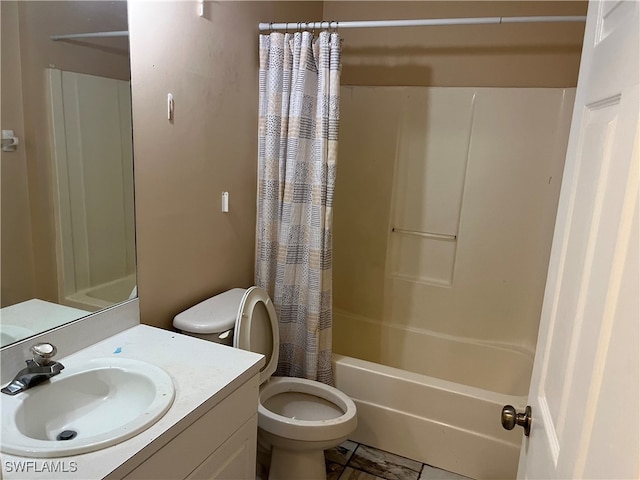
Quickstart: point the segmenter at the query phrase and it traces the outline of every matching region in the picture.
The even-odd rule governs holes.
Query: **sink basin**
[[[170,376],[162,369],[146,362],[122,358],[96,358],[77,365],[66,365],[64,370],[49,381],[13,396],[1,395],[0,401],[2,424],[1,448],[3,452],[22,456],[47,458],[74,455],[98,450],[124,441],[147,429],[162,417],[170,407],[174,399],[175,389]]]

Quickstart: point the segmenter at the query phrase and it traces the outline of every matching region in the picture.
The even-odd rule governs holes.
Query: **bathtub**
[[[125,277],[121,278],[99,285],[88,288],[66,296],[63,303],[66,305],[91,311],[96,311],[110,306],[136,296],[136,275],[132,274]]]
[[[475,378],[473,386],[337,354],[333,358],[336,387],[351,397],[358,407],[358,427],[350,439],[368,445],[476,479],[494,479],[515,478],[523,433],[520,428],[509,431],[503,429],[500,422],[501,408],[508,403],[522,411],[527,401],[526,391],[517,390],[512,394],[493,391],[477,386],[483,378]],[[485,360],[493,361],[501,355],[503,364],[513,363],[526,365],[521,352],[500,348]],[[461,377],[467,375],[475,369],[472,361],[453,376]],[[435,368],[440,374],[449,362],[450,357],[442,357]],[[527,376],[527,387],[531,369],[529,364],[528,370],[520,373]],[[452,344],[449,350],[454,352],[460,345]],[[430,349],[424,346],[421,350],[424,354]],[[431,344],[437,344],[443,339],[438,339]]]

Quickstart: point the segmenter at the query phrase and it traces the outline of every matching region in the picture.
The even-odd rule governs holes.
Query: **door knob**
[[[507,430],[512,430],[516,425],[523,426],[525,436],[529,436],[531,427],[531,407],[527,406],[524,413],[517,413],[514,407],[510,405],[503,406],[501,417],[502,426]]]

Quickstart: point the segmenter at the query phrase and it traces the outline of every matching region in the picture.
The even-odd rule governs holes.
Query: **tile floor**
[[[348,440],[341,445],[333,449],[325,451],[325,460],[327,468],[327,480],[468,480],[468,478],[424,464],[420,462],[386,452]]]

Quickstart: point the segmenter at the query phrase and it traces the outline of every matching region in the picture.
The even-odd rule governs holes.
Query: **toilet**
[[[356,406],[348,396],[335,388],[315,381],[288,377],[271,377],[278,364],[279,340],[278,322],[274,306],[265,290],[255,286],[245,290],[237,288],[212,297],[177,315],[173,322],[174,327],[185,334],[265,355],[266,363],[260,373],[260,383],[258,414],[258,433],[260,444],[271,448],[270,480],[326,479],[324,450],[340,445],[355,430],[357,423]]]

